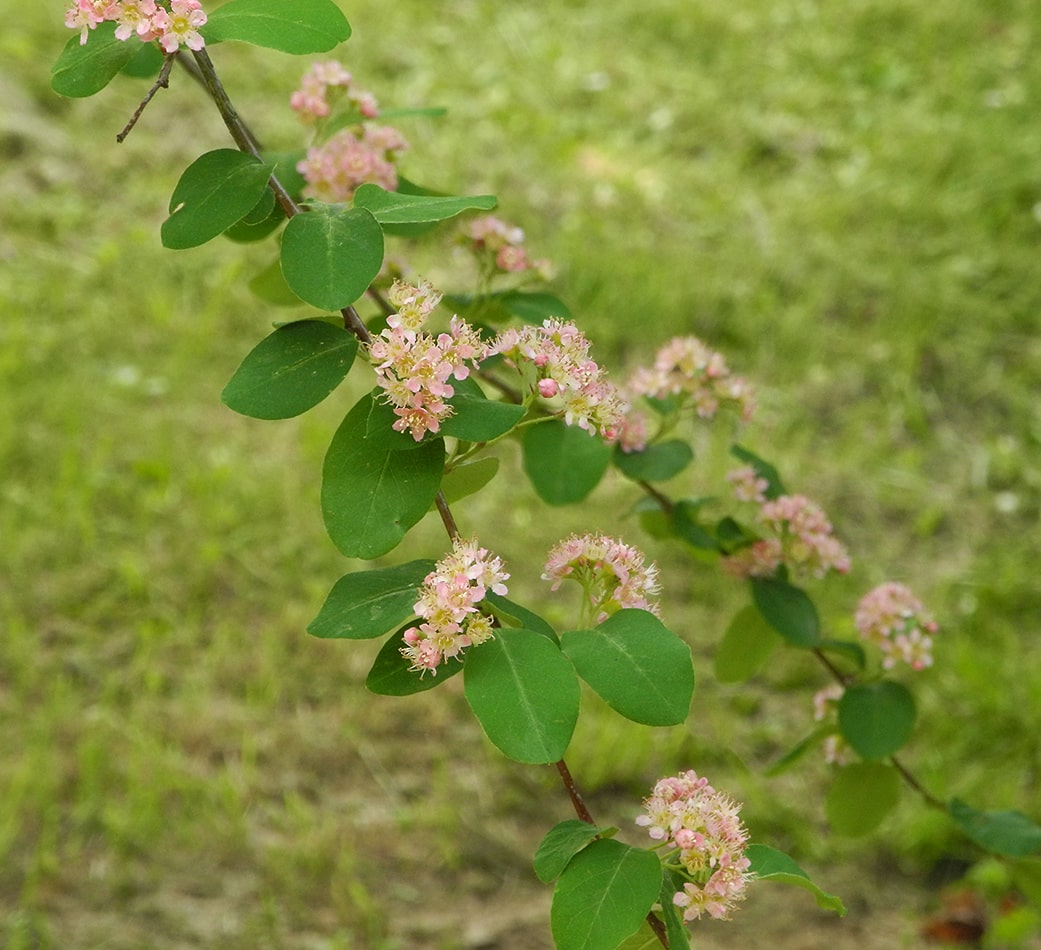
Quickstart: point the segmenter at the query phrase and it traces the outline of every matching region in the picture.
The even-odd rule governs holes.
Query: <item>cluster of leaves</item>
[[[279,326],[247,355],[222,394],[231,409],[259,419],[296,417],[322,402],[346,379],[369,336],[353,305],[373,288],[383,266],[386,240],[497,204],[493,196],[444,196],[405,183],[395,193],[367,183],[342,205],[300,200],[303,181],[294,170],[301,153],[263,154],[229,109],[221,109],[240,148],[208,151],[187,167],[174,190],[161,234],[167,248],[196,247],[222,235],[241,241],[277,238],[279,257],[252,285],[263,298],[302,300],[322,315]],[[485,449],[505,437],[519,440],[531,488],[548,505],[579,504],[612,468],[642,488],[641,521],[650,536],[682,542],[698,560],[717,560],[755,539],[755,529],[730,515],[712,519],[705,499],[669,499],[655,486],[681,475],[694,461],[689,443],[665,437],[630,454],[556,418],[531,419],[530,410],[469,379],[456,384],[452,413],[439,432],[418,442],[390,427],[395,417],[374,388],[348,410],[325,453],[320,504],[326,528],[337,549],[350,558],[375,559],[390,553],[423,517],[483,488],[498,471],[498,460]],[[396,566],[348,574],[337,581],[308,631],[319,638],[386,639],[365,681],[374,693],[402,696],[433,688],[462,671],[466,699],[488,737],[506,756],[523,763],[560,763],[573,736],[583,681],[622,717],[653,727],[685,721],[695,688],[690,648],[655,616],[644,610],[622,609],[591,629],[557,631],[535,611],[493,593],[484,602],[498,624],[494,638],[431,677],[412,670],[400,651],[402,633],[415,618],[416,597],[434,562],[418,560]],[[826,804],[832,827],[853,835],[871,831],[896,803],[904,771],[893,757],[912,734],[916,717],[914,698],[903,683],[874,673],[860,644],[826,637],[813,599],[781,569],[775,576],[748,580],[750,603],[729,624],[716,657],[716,674],[724,681],[741,682],[756,674],[780,643],[815,654],[846,686],[838,708],[838,731],[861,760],[838,770]],[[534,860],[539,878],[556,883],[552,922],[558,947],[587,950],[646,945],[647,936],[677,948],[689,943],[671,896],[679,886],[652,851],[627,846],[587,819],[560,823],[545,838]],[[347,20],[330,0],[231,0],[212,13],[202,32],[209,46],[233,39],[296,54],[326,53],[351,35]],[[53,68],[53,88],[63,96],[92,96],[123,70],[155,74],[155,50],[118,41],[108,23],[94,32],[83,46],[73,37]],[[945,809],[967,836],[987,850],[1019,860],[1026,881],[1035,880],[1041,829],[1017,812],[982,812],[954,799]],[[477,297],[448,297],[457,311],[536,321],[569,315],[564,304],[550,293],[513,290]],[[823,906],[843,913],[840,901],[816,888],[790,858],[762,844],[749,851],[755,875],[808,888]],[[776,468],[741,446],[732,453],[766,481],[768,499],[787,493]],[[223,95],[207,54],[195,54],[196,65],[221,108]],[[795,747],[779,766],[787,767],[829,734],[829,726]],[[676,405],[650,400],[666,432],[672,432]],[[659,904],[663,930],[655,934],[642,921]]]

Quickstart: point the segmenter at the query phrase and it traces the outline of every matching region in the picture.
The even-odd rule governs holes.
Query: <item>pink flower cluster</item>
[[[155,0],[72,0],[65,13],[65,26],[80,30],[80,44],[86,44],[90,32],[103,22],[116,22],[115,37],[123,42],[135,35],[145,42],[157,41],[165,53],[172,54],[183,45],[192,50],[201,50],[205,41],[198,31],[208,20],[199,0],[171,0],[165,5]]]
[[[855,625],[864,639],[876,644],[883,653],[882,667],[890,669],[901,659],[917,672],[933,664],[932,652],[933,636],[938,631],[938,625],[922,604],[905,585],[889,581],[873,589],[861,600],[855,615]]]
[[[397,417],[392,427],[397,431],[409,432],[417,443],[429,432],[438,433],[441,422],[454,411],[446,401],[455,394],[449,379],[463,380],[487,353],[487,346],[480,340],[478,331],[457,316],[452,318],[448,332],[435,336],[422,329],[430,314],[440,302],[441,296],[428,282],[422,281],[416,286],[396,281],[388,293],[389,299],[399,310],[388,318],[388,326],[369,345],[369,355],[375,366],[377,381]]]
[[[493,620],[479,611],[477,606],[490,590],[503,596],[508,592],[504,582],[509,578],[500,559],[478,545],[475,539],[465,540],[454,538],[452,551],[436,563],[433,571],[426,576],[420,596],[413,609],[424,622],[406,630],[403,635],[405,643],[400,652],[409,661],[411,670],[422,673],[429,671],[436,675],[437,667],[448,658],[458,658],[463,649],[486,641],[493,636]]]
[[[814,719],[821,722],[830,715],[836,708],[845,690],[840,683],[832,683],[816,692],[813,697]],[[852,761],[854,757],[852,749],[841,735],[831,734],[825,738],[822,746],[824,758],[827,763],[837,765],[845,765]]]
[[[393,127],[365,125],[361,130],[342,129],[323,144],[309,148],[305,158],[297,164],[297,169],[307,182],[304,192],[305,196],[330,203],[347,202],[352,198],[356,189],[362,184],[373,183],[389,191],[397,189],[398,179],[395,163],[397,156],[409,146],[404,138]]]
[[[659,593],[657,564],[645,565],[644,555],[637,548],[602,534],[571,535],[553,547],[547,557],[542,579],[552,582],[552,590],[557,590],[565,578],[575,580],[583,587],[589,607],[598,624],[622,608],[637,608],[659,614],[659,606],[648,599]]]
[[[607,380],[605,371],[589,357],[590,343],[573,322],[549,318],[540,326],[529,325],[503,330],[490,345],[489,355],[500,354],[516,367],[531,390],[545,399],[560,399],[562,417],[567,425],[575,425],[591,433],[599,432],[605,439],[614,440],[627,407],[616,387]]]
[[[692,879],[673,898],[675,905],[684,908],[685,921],[699,919],[704,913],[716,919],[726,919],[745,895],[746,885],[751,879],[750,862],[745,853],[748,843],[748,835],[739,818],[740,807],[724,794],[716,791],[705,778],[691,770],[675,776],[661,779],[644,802],[646,813],[636,818],[636,824],[647,828],[651,838],[678,848],[678,861],[686,875]]]
[[[774,499],[761,501],[756,519],[768,535],[724,558],[723,567],[728,573],[741,578],[773,576],[782,564],[795,572],[820,578],[829,572],[847,573],[851,564],[844,546],[832,535],[833,527],[818,505],[801,495],[785,495]],[[752,500],[758,500],[762,492],[754,480],[750,482],[747,473],[741,472],[732,479],[738,498],[752,494]]]
[[[707,419],[713,418],[723,405],[732,405],[746,422],[751,417],[755,407],[753,390],[743,378],[732,375],[722,355],[712,350],[696,337],[675,337],[660,349],[651,368],[641,367],[633,373],[625,388],[626,393],[632,396],[644,396],[660,400],[673,396],[690,398],[698,415]]]
[[[314,63],[301,79],[301,87],[290,95],[290,104],[304,122],[312,124],[330,115],[336,96],[344,96],[363,118],[375,118],[379,113],[378,103],[372,93],[351,89],[352,75],[337,60]],[[335,99],[330,101],[330,90]]]
[[[490,261],[497,270],[510,273],[531,270],[538,272],[540,276],[546,277],[550,275],[551,268],[548,261],[531,259],[523,245],[525,238],[523,230],[518,227],[511,225],[492,215],[485,215],[474,218],[466,227],[466,234],[472,248],[479,258]]]

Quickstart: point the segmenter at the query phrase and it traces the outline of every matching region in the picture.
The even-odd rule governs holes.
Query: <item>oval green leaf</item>
[[[845,916],[847,911],[841,899],[824,891],[815,884],[798,864],[787,854],[771,847],[753,843],[748,846],[746,854],[751,863],[750,871],[756,875],[757,879],[789,884],[804,888],[814,895],[817,903],[822,909],[834,911],[840,916]]]
[[[525,471],[536,492],[543,500],[552,505],[568,505],[581,501],[590,494],[602,478],[610,461],[612,449],[599,438],[575,426],[568,426],[561,420],[553,419],[533,426],[527,430],[523,440],[523,462]]]
[[[358,349],[357,338],[344,329],[319,320],[304,320],[281,326],[257,345],[245,358],[222,392],[221,399],[230,409],[250,417],[269,420],[289,418],[305,412],[325,399],[345,378],[351,367]]]
[[[969,838],[991,853],[998,854],[1013,858],[1025,858],[1041,852],[1041,828],[1022,813],[1014,810],[980,811],[956,798],[949,803],[949,813],[956,824]]]
[[[311,635],[321,638],[369,639],[381,636],[414,615],[414,607],[425,578],[434,567],[434,561],[422,558],[395,567],[352,573],[341,577],[330,592],[319,613],[307,628]]]
[[[349,412],[335,434],[324,461],[321,494],[321,506],[326,529],[337,548],[348,557],[375,558],[393,549],[428,510],[439,488],[445,457],[444,442],[438,438],[411,451],[395,452],[372,444],[365,436],[367,420],[372,401],[371,394],[366,394]]]
[[[829,823],[835,832],[853,837],[865,835],[873,831],[895,807],[899,801],[901,780],[895,768],[879,763],[865,762],[846,766],[840,769],[826,796],[826,812]]]
[[[248,284],[249,290],[260,299],[272,305],[281,307],[298,306],[303,306],[304,302],[290,290],[283,276],[279,260],[275,259],[266,267],[249,280]]]
[[[432,671],[412,671],[400,651],[404,644],[403,635],[408,626],[401,628],[389,637],[379,652],[366,678],[366,688],[376,695],[401,696],[412,695],[435,688],[462,671],[464,663],[455,659],[450,659],[439,667],[436,674]]]
[[[198,246],[217,236],[248,214],[260,202],[274,166],[243,152],[231,149],[217,149],[203,154],[186,169],[175,187],[169,204],[170,216],[161,226],[162,243],[167,248],[180,249]]]
[[[474,380],[469,378],[451,381],[455,393],[449,401],[455,412],[441,425],[441,434],[470,442],[488,442],[509,432],[525,415],[525,407],[512,403],[489,399]]]
[[[637,931],[659,896],[662,880],[661,865],[656,855],[649,851],[633,848],[613,839],[600,839],[578,852],[562,873],[555,887],[551,911],[551,929],[558,950],[615,950],[622,941]]]
[[[489,739],[509,758],[526,764],[547,764],[561,759],[570,741],[579,711],[580,689],[574,669],[550,639],[534,631],[524,629],[498,628],[493,639],[466,652],[464,690],[467,701]]]
[[[497,205],[497,199],[490,195],[462,197],[404,194],[387,191],[374,184],[368,183],[360,186],[355,193],[353,201],[354,207],[368,209],[380,224],[398,224],[436,222],[448,219],[468,210],[491,210]]]
[[[444,474],[441,488],[446,501],[450,505],[477,492],[493,479],[499,468],[499,459],[495,457],[485,457],[472,462],[457,465]]]
[[[546,834],[537,849],[533,859],[533,867],[538,878],[544,883],[549,883],[559,876],[573,857],[601,833],[601,829],[596,826],[577,819],[571,819],[559,823]]]
[[[114,35],[117,24],[110,22],[101,24],[88,35],[88,42],[81,46],[79,33],[69,39],[51,70],[51,87],[57,94],[72,98],[90,97],[100,91],[133,59],[139,48],[138,44],[117,40]]]
[[[869,760],[879,760],[894,754],[909,738],[916,720],[916,709],[912,694],[901,684],[883,679],[877,682],[860,684],[847,688],[838,703],[838,721],[842,735],[862,758]]]
[[[594,629],[565,632],[561,638],[561,648],[573,663],[580,676],[618,713],[635,722],[655,726],[675,725],[684,721],[689,711],[694,688],[694,672],[689,646],[661,623],[657,617],[645,610],[625,609],[614,614]]]
[[[782,641],[779,635],[765,620],[760,612],[750,604],[739,611],[728,626],[717,648],[714,660],[714,668],[717,680],[724,683],[746,682],[760,671],[768,658]]]
[[[336,311],[348,306],[362,295],[379,272],[383,260],[384,244],[382,229],[369,212],[362,209],[349,209],[339,205],[315,205],[311,210],[291,217],[284,232],[281,249],[281,266],[287,285],[301,299],[322,310]]]
[[[555,644],[559,645],[559,639],[554,629],[545,619],[519,604],[493,592],[489,591],[482,602],[506,627],[524,628],[540,634],[548,638]]]
[[[339,8],[330,0],[229,0],[229,2],[211,12],[201,32],[208,42],[236,40],[297,55],[304,55],[329,51],[352,35],[349,23]]]
[[[820,642],[820,630],[818,614],[812,601],[805,592],[783,580],[775,578],[753,578],[750,582],[754,604],[768,624],[792,645],[807,648],[814,648]]]
[[[693,460],[694,454],[689,444],[680,440],[671,440],[651,445],[639,452],[625,453],[620,446],[616,447],[613,457],[614,465],[627,477],[636,481],[663,481],[673,477],[683,471]]]

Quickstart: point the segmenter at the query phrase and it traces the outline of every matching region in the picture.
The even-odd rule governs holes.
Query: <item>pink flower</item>
[[[565,579],[575,580],[583,587],[587,612],[598,624],[622,608],[644,609],[657,615],[660,607],[649,599],[659,593],[657,565],[645,565],[644,555],[636,548],[602,534],[571,535],[553,547],[547,557],[542,579],[552,582],[552,590],[557,590]]]
[[[689,921],[700,918],[703,914],[725,920],[744,897],[747,884],[752,878],[749,859],[745,856],[748,840],[747,832],[739,818],[740,807],[724,794],[716,791],[705,778],[691,770],[672,777],[661,779],[644,802],[645,813],[636,818],[636,823],[646,828],[651,839],[678,849],[678,872],[689,879],[673,897],[675,905],[684,908],[684,920]]]
[[[200,0],[170,0],[170,9],[169,13],[159,7],[151,19],[152,33],[158,34],[159,44],[166,53],[175,53],[182,44],[195,51],[202,49],[206,43],[198,31],[207,21],[207,14],[202,10]]]
[[[343,129],[322,145],[308,149],[306,157],[296,167],[306,180],[305,196],[332,203],[349,201],[358,187],[365,183],[373,183],[389,191],[396,189],[398,184],[397,172],[394,164],[399,153],[408,146],[396,130],[383,127],[365,129],[360,139],[349,129]]]
[[[932,665],[932,638],[938,629],[938,625],[922,604],[905,585],[889,581],[873,589],[861,600],[855,615],[855,623],[862,638],[876,644],[883,653],[882,667],[890,670],[899,660],[908,663],[912,669],[919,671]]]
[[[471,248],[478,258],[491,269],[507,273],[514,273],[532,270],[545,278],[552,269],[547,261],[530,259],[523,245],[525,238],[524,230],[505,222],[493,215],[484,215],[474,218],[468,225],[465,233]]]
[[[766,499],[765,493],[769,486],[767,480],[759,476],[754,468],[750,465],[746,465],[729,472],[726,477],[733,487],[734,496],[738,500],[744,502],[764,503]]]
[[[123,0],[118,9],[115,18],[118,25],[114,36],[121,41],[125,41],[135,34],[142,38],[148,37],[154,30],[153,19],[158,12],[155,0]]]
[[[451,552],[437,562],[434,569],[426,578],[414,611],[424,622],[405,631],[403,637],[405,644],[399,651],[410,663],[410,669],[422,673],[429,671],[436,675],[437,669],[447,658],[458,658],[465,648],[485,642],[493,636],[493,620],[479,611],[477,606],[486,596],[489,590],[501,595],[508,593],[505,581],[509,578],[500,559],[478,545],[475,539],[464,540],[455,538]]]

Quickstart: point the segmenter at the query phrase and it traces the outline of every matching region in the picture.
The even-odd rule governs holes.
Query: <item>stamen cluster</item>
[[[352,89],[352,75],[337,61],[317,62],[302,76],[300,88],[291,94],[290,105],[304,122],[311,124],[329,116],[336,96],[345,97],[363,118],[375,118],[379,113],[378,103],[370,92]],[[330,90],[334,98],[330,100]]]
[[[329,203],[349,202],[358,187],[366,183],[376,184],[388,191],[395,190],[399,182],[395,163],[400,153],[409,146],[397,130],[388,126],[365,125],[361,130],[342,129],[322,144],[309,148],[304,159],[297,164],[297,169],[307,182],[304,192],[305,196]]]
[[[465,232],[474,252],[480,259],[489,261],[494,268],[500,271],[512,273],[533,270],[547,278],[551,270],[548,260],[532,260],[523,246],[525,235],[521,228],[511,225],[492,215],[485,215],[474,218],[468,225]]]
[[[454,410],[447,402],[455,393],[449,379],[464,380],[487,354],[487,347],[480,339],[477,330],[457,316],[452,317],[448,331],[435,336],[421,329],[443,296],[424,280],[415,286],[396,281],[387,297],[399,310],[388,318],[388,326],[369,345],[369,355],[374,364],[378,383],[397,418],[392,427],[397,431],[409,432],[417,443],[429,432],[438,433],[441,424]]]
[[[540,326],[527,325],[502,331],[491,344],[488,354],[500,354],[519,370],[534,392],[545,399],[560,399],[562,417],[567,425],[575,425],[591,433],[598,433],[608,441],[617,438],[619,425],[628,407],[615,386],[607,380],[605,370],[589,357],[590,342],[571,320],[548,319]]]
[[[733,575],[744,578],[773,576],[782,564],[795,572],[821,578],[830,571],[845,573],[849,570],[850,560],[844,547],[833,535],[832,525],[818,505],[802,495],[784,495],[761,503],[756,519],[768,535],[724,558],[723,568]],[[735,489],[747,494],[748,481],[737,478]]]
[[[123,42],[135,35],[145,42],[157,41],[165,53],[172,54],[183,45],[192,50],[201,50],[206,43],[198,31],[208,20],[199,0],[169,0],[165,4],[156,0],[73,0],[66,9],[65,23],[68,28],[80,30],[80,44],[86,44],[90,32],[103,22],[116,22],[115,37]]]
[[[876,644],[883,653],[882,667],[890,669],[899,661],[906,662],[912,669],[919,671],[932,665],[932,638],[938,629],[938,625],[922,604],[905,585],[889,581],[873,589],[861,600],[855,615],[855,625],[864,639]]]
[[[598,624],[622,608],[638,608],[659,615],[659,606],[649,599],[659,593],[657,565],[653,563],[646,565],[644,555],[638,549],[619,540],[598,533],[571,536],[553,547],[547,557],[542,579],[552,582],[552,590],[557,590],[565,579],[576,580],[583,588],[590,608]]]
[[[501,595],[508,593],[505,582],[510,576],[503,569],[502,561],[477,544],[476,539],[463,540],[455,538],[451,552],[437,562],[433,571],[426,576],[420,596],[413,609],[424,622],[406,630],[403,635],[405,645],[399,651],[408,660],[412,671],[437,673],[437,667],[448,658],[458,658],[463,649],[486,641],[493,637],[493,620],[476,607],[486,596],[489,590]]]
[[[647,828],[650,838],[676,848],[681,869],[691,879],[673,898],[674,903],[684,909],[684,919],[691,922],[705,914],[718,919],[726,919],[745,896],[746,885],[752,877],[749,871],[750,861],[745,855],[748,842],[747,832],[739,818],[740,806],[711,786],[706,779],[690,769],[676,776],[661,779],[644,802],[645,813],[636,818],[636,824]]]

